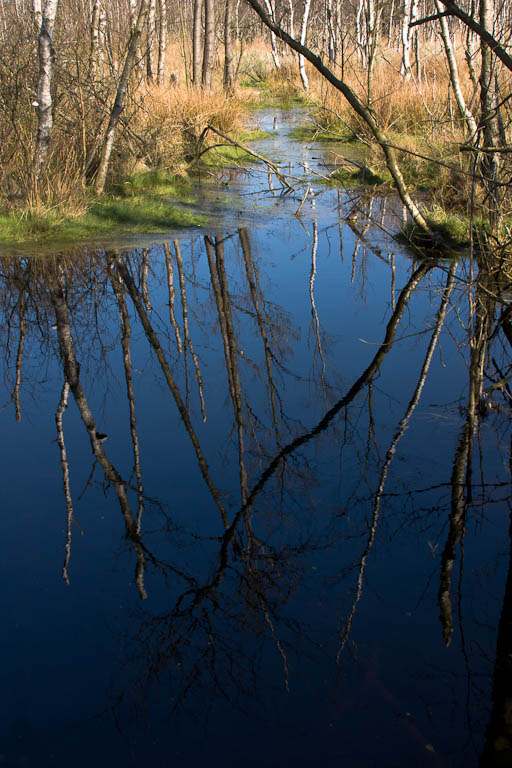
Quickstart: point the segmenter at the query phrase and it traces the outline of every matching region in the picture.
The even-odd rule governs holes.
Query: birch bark
[[[280,61],[278,52],[277,47],[277,39],[275,33],[271,30],[270,32],[272,56],[276,69],[280,69]],[[274,9],[271,3],[271,0],[264,0],[265,7],[270,18],[274,21],[275,17]]]
[[[51,90],[52,82],[53,52],[52,37],[58,4],[58,0],[46,0],[42,13],[40,30],[38,40],[39,73],[37,87],[37,106],[38,124],[36,144],[34,159],[34,176],[36,184],[39,180],[49,152],[51,133],[53,122],[53,106]]]
[[[202,16],[203,0],[194,0],[193,15],[193,42],[192,63],[193,69],[192,80],[195,85],[199,88],[201,81],[201,43],[202,21]]]
[[[301,45],[305,46],[309,16],[311,5],[311,0],[305,0],[301,28],[300,41]],[[305,67],[305,62],[304,57],[300,52],[298,57],[299,65],[299,71],[302,83],[305,90],[308,90],[309,84]]]
[[[450,79],[454,94],[460,114],[466,123],[471,139],[475,140],[478,130],[476,120],[467,106],[461,89],[456,60],[448,24],[446,17],[439,18],[441,35],[443,42],[450,75]],[[443,6],[439,0],[435,0],[436,9],[440,15],[443,11]]]
[[[202,77],[202,85],[207,89],[211,89],[212,81],[213,63],[215,43],[215,13],[214,0],[205,0],[205,32],[203,58]]]

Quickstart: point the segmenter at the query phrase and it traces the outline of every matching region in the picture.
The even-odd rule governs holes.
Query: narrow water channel
[[[92,249],[52,256],[7,255],[0,260],[3,511],[0,521],[2,597],[0,766],[230,766],[361,767],[498,765],[496,752],[506,756],[510,672],[512,589],[510,568],[511,362],[506,278],[498,279],[469,258],[456,262],[419,259],[389,236],[401,226],[396,200],[322,185],[335,160],[321,145],[297,142],[287,136],[301,115],[268,112],[261,125],[276,133],[255,147],[286,167],[294,181],[290,192],[262,167],[235,169],[198,185],[198,199],[211,216],[211,225],[139,247]]]

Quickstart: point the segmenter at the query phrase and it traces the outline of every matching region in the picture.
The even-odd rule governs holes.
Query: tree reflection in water
[[[156,582],[158,575],[169,582],[166,611],[143,613],[129,643],[136,659],[131,673],[117,682],[119,708],[135,700],[134,691],[146,695],[165,670],[172,684],[172,706],[177,707],[202,687],[229,700],[262,689],[265,638],[269,639],[280,662],[283,688],[289,692],[300,674],[302,654],[319,654],[346,669],[358,641],[353,639],[367,586],[374,589],[367,563],[400,531],[425,538],[437,558],[438,610],[444,642],[449,646],[459,625],[461,647],[467,664],[469,732],[473,729],[471,653],[466,647],[462,614],[466,531],[476,521],[485,526],[484,511],[499,503],[510,509],[509,467],[487,468],[482,424],[503,440],[509,436],[512,325],[505,299],[508,280],[503,269],[470,263],[411,262],[409,275],[399,290],[395,254],[373,253],[389,269],[390,295],[385,331],[358,372],[340,375],[329,353],[334,341],[324,329],[317,294],[319,226],[313,222],[303,294],[310,325],[311,356],[307,376],[294,367],[294,350],[301,331],[293,317],[266,295],[264,269],[246,228],[204,239],[185,251],[178,241],[163,244],[161,258],[146,251],[86,253],[47,259],[2,259],[3,353],[16,420],[22,418],[24,393],[38,392],[31,351],[40,348],[48,366],[57,359],[61,380],[55,417],[66,512],[64,580],[73,580],[72,536],[77,494],[64,433],[70,396],[75,403],[92,448],[93,462],[84,494],[98,481],[96,466],[118,501],[126,538],[135,556],[135,585],[142,600],[151,595],[147,574],[158,593],[168,588]],[[159,368],[158,379],[176,408],[209,495],[204,526],[197,525],[197,515],[171,512],[173,489],[149,490],[144,478],[145,454],[138,427],[145,413],[134,378],[134,348],[137,360],[151,356]],[[399,444],[410,426],[442,338],[453,338],[467,366],[466,401],[456,401],[463,418],[450,469],[431,486],[395,470]],[[509,765],[512,761],[511,572],[509,568],[498,631],[490,716],[481,765]],[[119,351],[126,395],[131,467],[115,463],[101,434],[98,399],[88,397],[93,379],[110,380],[112,355]],[[429,335],[414,385],[399,414],[381,389],[380,379],[385,366],[404,366],[399,350],[402,341],[418,334],[418,345]],[[323,562],[328,618],[320,627],[311,626],[310,579],[314,563]],[[363,298],[367,291],[366,259],[360,252],[373,248],[354,222],[350,223],[357,233],[351,267],[353,281],[359,279]],[[429,302],[430,328],[407,330],[418,294]],[[147,510],[164,510],[166,522],[158,537],[144,527]],[[322,484],[343,489],[343,504],[321,501]],[[310,415],[292,392],[295,385],[306,388],[313,404]],[[214,401],[222,405],[222,416],[212,417],[218,434],[206,433]],[[179,551],[178,537],[199,553],[185,559]],[[169,435],[170,451],[181,451],[181,435]],[[223,377],[210,373],[219,360],[223,359]],[[440,416],[457,412],[452,406],[437,409]],[[235,494],[231,477],[235,461],[238,480]],[[194,260],[207,260],[199,277]],[[389,513],[380,539],[383,509]]]

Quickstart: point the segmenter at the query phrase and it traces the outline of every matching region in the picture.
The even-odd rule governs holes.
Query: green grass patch
[[[358,143],[356,135],[351,130],[340,123],[336,127],[322,128],[314,124],[307,124],[297,127],[290,132],[290,136],[299,140],[306,141],[311,141],[311,140],[324,142],[347,143]]]
[[[434,235],[440,235],[439,241],[424,232],[412,221],[407,222],[401,230],[398,236],[399,240],[422,248],[439,250],[440,245],[442,250],[457,252],[469,246],[470,229],[468,220],[462,216],[448,213],[440,209],[434,209],[424,213],[425,218]]]
[[[255,128],[251,129],[246,129],[241,131],[238,135],[238,140],[243,143],[260,140],[273,136],[274,134],[259,128]]]
[[[326,183],[334,185],[342,184],[348,186],[357,186],[361,185],[378,186],[391,182],[389,174],[383,174],[377,173],[369,167],[358,169],[343,167],[333,172]]]
[[[248,103],[245,108],[248,111],[256,111],[267,108],[275,108],[285,110],[291,110],[300,107],[309,106],[308,100],[299,93],[291,95],[281,95],[274,93],[266,87],[258,87],[259,93],[259,97],[256,101]]]
[[[112,189],[110,194],[114,198],[119,197],[124,198],[145,195],[156,197],[165,197],[172,198],[181,202],[192,202],[192,183],[187,179],[182,177],[178,177],[167,171],[161,170],[154,170],[135,174],[117,183]]]
[[[0,243],[6,244],[37,243],[47,243],[52,240],[61,243],[82,243],[103,237],[113,237],[134,234],[150,234],[163,233],[176,228],[205,225],[205,216],[172,205],[171,200],[191,204],[190,184],[161,173],[148,173],[138,175],[119,183],[112,192],[96,200],[91,200],[87,212],[80,216],[71,216],[53,209],[48,210],[16,212],[0,212]]]
[[[233,163],[240,164],[246,164],[253,163],[255,160],[253,156],[235,145],[226,144],[221,146],[214,147],[202,155],[200,159],[200,166],[208,168],[223,168]]]

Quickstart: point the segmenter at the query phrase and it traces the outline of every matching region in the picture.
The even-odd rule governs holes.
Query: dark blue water
[[[278,134],[256,148],[292,164],[295,192],[286,194],[259,169],[230,172],[217,188],[204,179],[197,193],[213,216],[211,228],[177,235],[146,249],[104,250],[52,257],[5,257],[1,263],[2,461],[2,700],[0,766],[51,766],[478,766],[485,745],[502,743],[506,697],[492,675],[509,682],[510,625],[500,619],[509,609],[510,406],[508,321],[496,324],[506,306],[496,301],[501,279],[467,259],[424,262],[387,235],[401,226],[396,201],[321,186],[308,169],[328,174],[334,158],[286,137],[297,116],[279,115]],[[66,377],[69,385],[60,446],[55,418]],[[298,178],[312,186],[298,217],[294,215],[305,193]],[[262,127],[273,127],[273,115],[267,114]],[[69,472],[68,507],[63,481]]]

